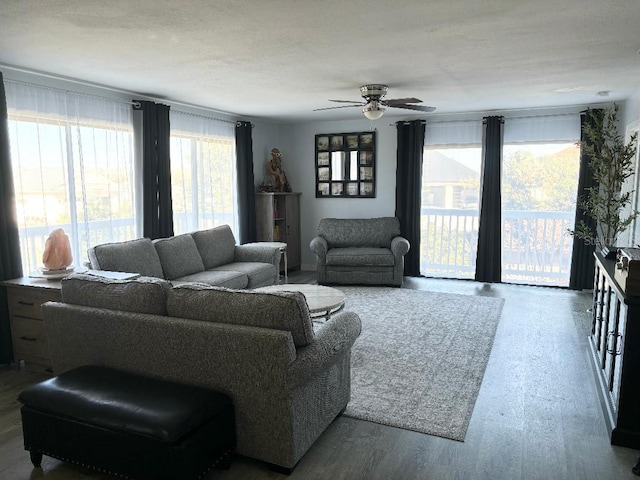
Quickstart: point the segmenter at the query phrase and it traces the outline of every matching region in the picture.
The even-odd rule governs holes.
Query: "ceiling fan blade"
[[[384,103],[390,106],[394,105],[395,104],[416,103],[422,103],[422,100],[420,100],[416,98],[401,98],[397,99],[384,99],[383,102]]]
[[[407,104],[398,104],[396,105],[388,105],[389,107],[396,108],[406,109],[427,112],[431,112],[435,110],[436,110],[436,108],[431,106],[415,105]]]
[[[356,101],[338,100],[328,100],[332,102],[344,103],[348,103],[360,105],[364,105],[367,103]]]
[[[362,107],[362,104],[355,104],[353,105],[348,105],[332,107],[328,107],[316,109],[312,110],[314,111],[319,111],[335,109],[347,108],[354,107]]]

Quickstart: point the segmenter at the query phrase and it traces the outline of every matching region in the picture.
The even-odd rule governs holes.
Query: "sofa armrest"
[[[355,312],[343,311],[332,316],[315,335],[315,339],[310,345],[297,349],[297,357],[289,370],[288,384],[290,388],[306,383],[318,373],[324,371],[342,355],[348,353],[361,332],[361,320]]]
[[[408,240],[400,236],[392,238],[391,245],[391,249],[394,256],[399,257],[406,255],[410,249],[410,245]]]
[[[279,268],[279,266],[282,253],[278,247],[264,245],[260,245],[258,241],[256,243],[237,245],[235,247],[235,261],[240,262],[253,262],[270,263]]]
[[[310,248],[313,253],[320,259],[324,260],[326,256],[328,249],[328,245],[326,240],[323,237],[317,236],[311,240],[310,244]]]

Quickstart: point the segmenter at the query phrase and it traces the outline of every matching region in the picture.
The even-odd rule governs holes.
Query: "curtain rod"
[[[171,109],[170,111],[181,114],[195,117],[209,119],[218,121],[226,123],[229,123],[237,125],[242,122],[238,121],[235,121],[223,119],[218,118],[210,116],[183,111],[181,110]],[[252,122],[250,127],[254,128],[254,124]]]
[[[406,120],[401,120],[403,121],[398,121],[393,124],[390,124],[390,126],[397,126],[398,124],[402,124],[407,125],[411,123],[412,123],[412,121]],[[420,120],[421,124],[425,125],[427,124],[426,120]]]
[[[498,116],[502,116],[504,120],[517,119],[537,118],[554,117],[560,117],[564,116],[575,115],[579,116],[582,112],[570,112],[566,113],[556,113],[532,115],[515,116],[495,115]],[[430,125],[452,123],[469,123],[482,122],[486,117],[486,116],[476,119],[450,120],[437,121],[432,121],[422,120],[426,125]],[[395,126],[399,123],[403,123],[407,124],[410,121],[399,121],[389,125],[391,126]]]
[[[525,118],[535,116],[549,116],[570,114],[569,112],[563,113],[551,113],[552,110],[565,109],[578,109],[603,107],[614,103],[614,101],[591,104],[578,104],[554,106],[545,106],[526,108],[511,108],[482,111],[478,110],[466,112],[454,112],[450,113],[442,112],[430,113],[428,118],[434,118],[439,116],[460,115],[466,115],[473,114],[485,116],[500,115],[510,118]],[[537,115],[531,115],[511,116],[508,114],[514,114],[530,112],[534,112],[537,111],[546,111],[550,113],[544,113]]]
[[[44,85],[12,79],[4,79],[4,82],[22,85],[69,94],[112,101],[131,105],[138,108],[142,105],[139,101],[121,99],[82,92]],[[238,121],[222,119],[210,116],[204,115],[173,109],[169,110],[182,114],[197,117],[204,118],[237,125]],[[252,122],[252,128],[255,126]]]
[[[200,106],[184,102],[176,101],[133,92],[76,79],[43,72],[36,71],[0,63],[0,68],[5,68],[11,70],[25,73],[51,79],[74,83],[94,88],[106,90],[136,97],[140,97],[154,101],[167,103],[171,106],[178,105],[221,114],[228,115],[232,117],[237,115],[232,113]],[[111,97],[94,94],[80,92],[44,85],[19,80],[9,79],[5,77],[3,81],[19,84],[33,86],[51,90],[90,97],[112,100],[133,105],[139,107],[140,103]],[[237,123],[236,121],[220,119],[204,115],[200,115],[204,118],[213,118],[224,122]],[[180,112],[184,114],[190,112]],[[192,114],[196,116],[199,114]]]
[[[98,95],[75,91],[61,88],[38,84],[34,83],[11,79],[6,79],[5,77],[4,82],[7,83],[11,83],[44,89],[58,92],[71,94],[74,95],[113,101],[121,103],[128,104],[138,107],[140,107],[140,103],[136,101],[133,101]]]

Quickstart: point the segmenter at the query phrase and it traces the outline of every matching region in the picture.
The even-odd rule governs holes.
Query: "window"
[[[481,150],[478,146],[466,148],[451,148],[425,149],[423,168],[421,223],[421,274],[431,276],[458,278],[474,278],[478,232]]]
[[[171,110],[170,114],[171,132],[171,166],[174,231],[175,235],[226,224],[237,234],[238,225],[236,175],[236,157],[234,124],[214,119]]]
[[[580,120],[578,114],[505,118],[502,175],[502,280],[506,282],[541,285],[568,286],[569,282],[573,240],[566,230],[574,227],[579,167],[579,148],[576,144],[580,137]]]
[[[504,144],[503,153],[502,199],[502,280],[506,282],[545,285],[568,286],[570,273],[573,238],[567,234],[567,229],[573,229],[575,218],[579,164],[579,147],[574,143],[547,144],[543,143]]]
[[[421,241],[420,266],[422,275],[453,278],[474,278],[477,248],[479,209],[479,193],[481,173],[481,121],[471,122],[447,122],[427,124],[425,135],[425,146],[423,164],[421,202]]]
[[[555,114],[505,119],[501,177],[502,219],[502,282],[568,286],[573,242],[567,231],[574,224],[579,164],[579,148],[575,145],[581,135],[579,114]],[[482,125],[480,121],[428,122],[426,126],[422,181],[421,238],[421,275],[460,278],[475,278],[476,258],[483,252],[477,252],[480,194],[482,178]]]
[[[136,230],[133,155],[133,133],[131,105],[125,102],[79,95],[47,88],[13,82],[5,82],[9,119],[9,134],[24,275],[41,267],[45,243],[50,231],[62,227],[69,236],[75,265],[79,266],[87,260],[86,251],[89,246],[101,243],[135,238],[139,235]]]

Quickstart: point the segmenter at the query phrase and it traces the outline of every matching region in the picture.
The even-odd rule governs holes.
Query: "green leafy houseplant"
[[[616,245],[619,235],[624,232],[639,214],[634,208],[626,215],[625,208],[631,203],[633,190],[622,192],[622,187],[626,179],[634,175],[634,163],[637,135],[633,135],[627,144],[618,133],[617,126],[619,106],[615,103],[612,109],[598,110],[587,109],[586,114],[592,119],[583,126],[584,140],[580,142],[581,149],[587,155],[595,185],[586,189],[584,194],[579,199],[579,205],[589,217],[595,221],[595,230],[586,224],[584,220],[580,220],[575,230],[569,232],[576,237],[594,243],[597,247],[609,249]]]

